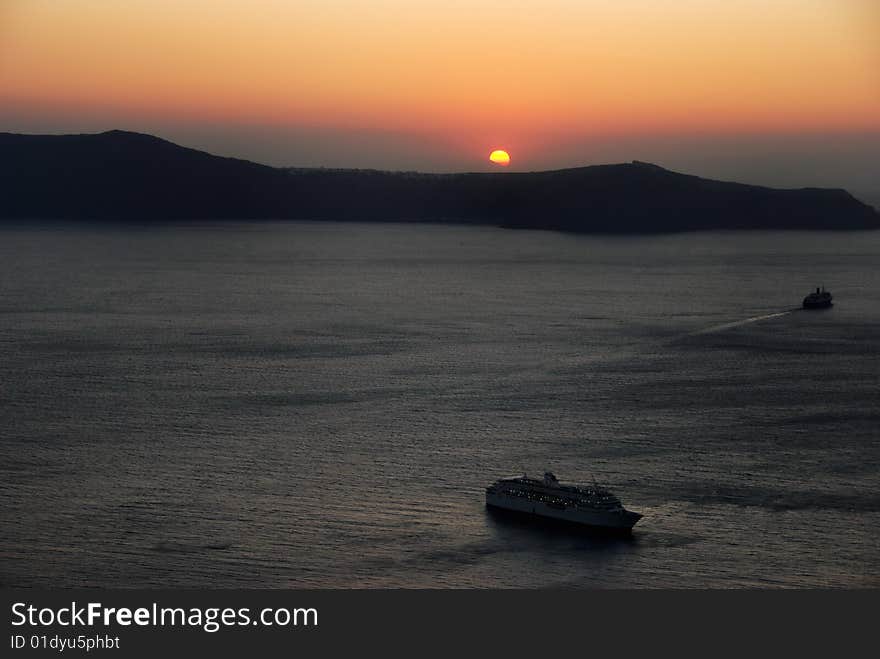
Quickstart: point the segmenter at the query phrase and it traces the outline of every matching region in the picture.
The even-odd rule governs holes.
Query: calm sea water
[[[880,587],[880,233],[709,233],[655,237],[597,237],[437,225],[279,224],[229,223],[193,226],[0,228],[0,582],[4,586],[251,587]],[[563,480],[607,483],[632,510],[645,514],[630,540],[614,540],[518,523],[486,513],[482,488],[499,476],[549,469]],[[810,288],[823,283],[833,291],[837,306],[825,312],[792,311]]]

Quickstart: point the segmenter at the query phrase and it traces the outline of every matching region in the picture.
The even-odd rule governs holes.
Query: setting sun
[[[510,157],[508,153],[504,150],[493,150],[489,156],[489,160],[493,163],[502,166],[508,166],[510,162]]]

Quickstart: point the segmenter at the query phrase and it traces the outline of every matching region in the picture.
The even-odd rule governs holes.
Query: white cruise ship
[[[619,499],[608,489],[597,486],[578,486],[561,484],[551,472],[546,472],[541,480],[525,476],[500,479],[486,489],[486,506],[583,525],[618,531],[630,531],[643,515],[625,509]]]

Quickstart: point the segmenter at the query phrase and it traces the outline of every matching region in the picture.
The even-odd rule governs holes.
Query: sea
[[[712,232],[665,235],[601,236],[440,224],[273,222],[240,221],[141,225],[12,223],[0,227],[0,587],[239,588],[880,588],[880,232]],[[641,519],[630,537],[615,538],[499,516],[485,509],[484,488],[500,477],[550,470],[562,481],[609,486]],[[835,295],[833,309],[802,311],[801,298],[823,284]]]

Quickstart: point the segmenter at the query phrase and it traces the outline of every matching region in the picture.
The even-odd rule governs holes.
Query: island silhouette
[[[63,135],[0,134],[0,220],[53,219],[115,221],[151,221],[225,219],[279,219],[353,221],[445,222],[497,225],[501,227],[606,233],[647,233],[729,229],[775,229],[847,230],[880,228],[880,213],[844,190],[820,188],[782,189],[714,180],[678,173],[641,161],[546,171],[437,174],[354,169],[278,168],[187,148],[151,135],[117,130],[97,134]]]

